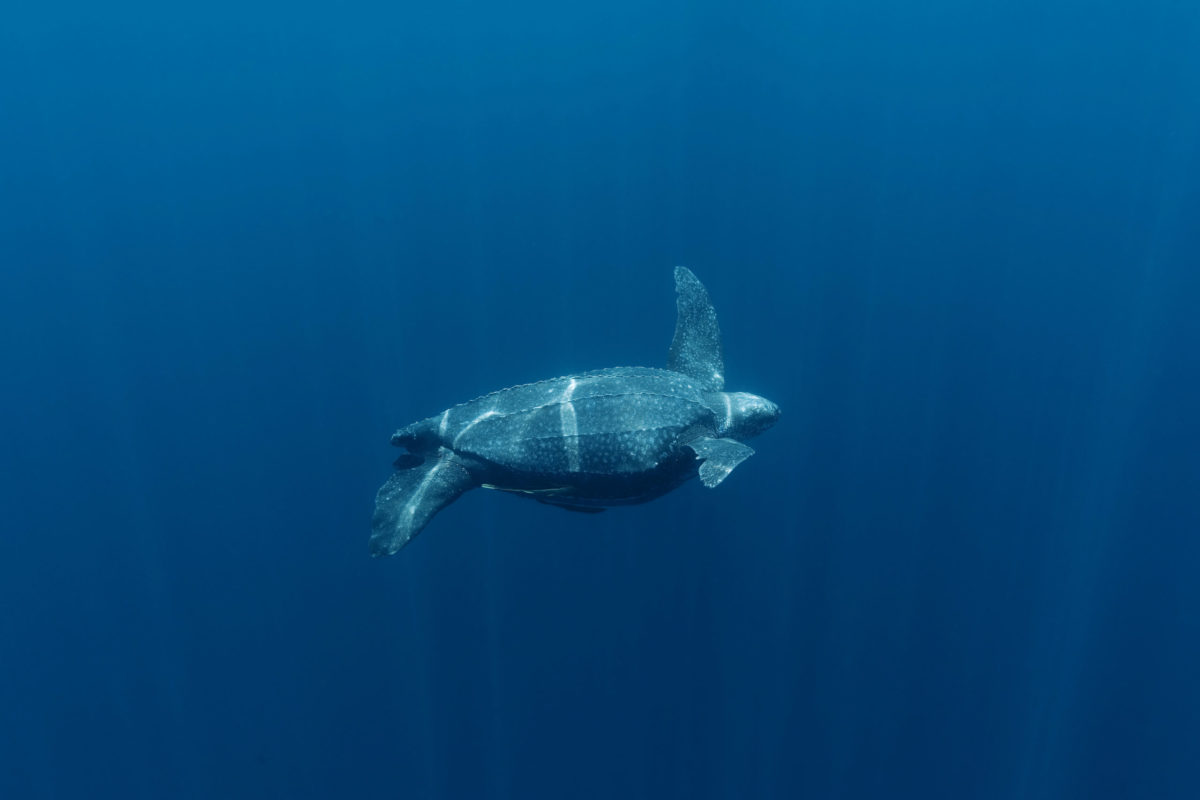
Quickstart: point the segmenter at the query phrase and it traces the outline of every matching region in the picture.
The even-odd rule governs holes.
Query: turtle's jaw
[[[744,440],[756,436],[773,426],[781,414],[779,407],[771,401],[763,397],[749,393],[739,392],[730,393],[720,392],[714,394],[718,401],[712,404],[720,422],[719,433],[722,437]]]

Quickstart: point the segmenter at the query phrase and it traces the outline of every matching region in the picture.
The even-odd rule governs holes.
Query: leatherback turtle
[[[724,392],[724,367],[717,317],[704,287],[689,269],[676,266],[677,320],[666,369],[623,367],[596,370],[508,388],[488,394],[401,429],[392,436],[391,443],[408,451],[395,461],[396,470],[378,491],[369,544],[372,555],[392,555],[419,533],[436,513],[468,490],[479,487],[510,492],[570,510],[598,512],[609,506],[641,503],[662,495],[698,474],[704,486],[715,487],[755,451],[741,442],[773,426],[781,411],[764,397],[740,392]]]

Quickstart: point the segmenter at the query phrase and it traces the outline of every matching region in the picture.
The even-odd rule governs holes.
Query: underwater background
[[[1200,356],[1200,5],[1189,2],[619,2],[595,3],[30,4],[7,9],[0,36],[0,750],[2,798],[882,798],[1192,798],[1200,796]],[[724,332],[728,388],[767,395],[784,409],[779,425],[753,442],[758,453],[712,491],[695,481],[651,504],[581,516],[493,492],[469,492],[394,558],[367,557],[373,493],[391,471],[393,429],[495,388],[598,367],[664,364],[674,322],[673,265],[689,265],[710,289]]]

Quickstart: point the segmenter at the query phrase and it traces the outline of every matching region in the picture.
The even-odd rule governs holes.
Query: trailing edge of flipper
[[[688,445],[702,462],[699,468],[699,475],[703,484],[709,488],[713,488],[719,484],[743,461],[755,452],[752,448],[733,439],[715,438],[704,437],[693,441]]]
[[[460,459],[451,451],[441,448],[438,452],[417,464],[399,469],[384,483],[377,493],[369,547],[372,556],[391,555],[398,551],[424,528],[436,513],[459,497],[463,492],[478,485]]]
[[[668,368],[697,380],[705,390],[720,391],[724,385],[724,368],[720,333],[715,310],[703,285],[689,269],[677,265],[675,272],[677,299],[677,321],[668,359]]]

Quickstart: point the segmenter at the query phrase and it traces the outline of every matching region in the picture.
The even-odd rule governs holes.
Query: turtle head
[[[719,427],[718,432],[719,436],[742,440],[756,436],[774,425],[781,413],[777,405],[763,397],[743,392],[714,392],[710,404],[717,417]]]

